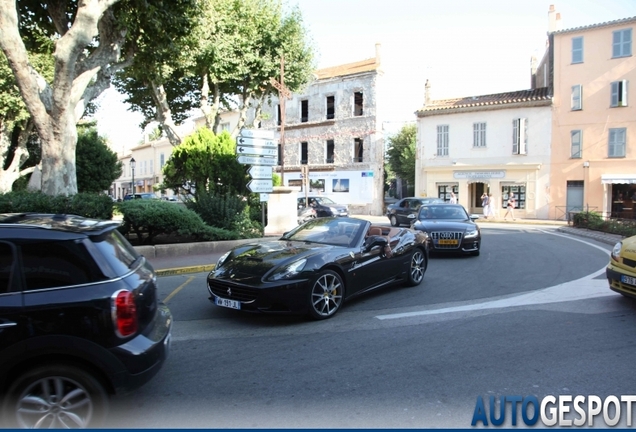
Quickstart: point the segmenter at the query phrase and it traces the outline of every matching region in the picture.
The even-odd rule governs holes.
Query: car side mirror
[[[473,214],[472,213],[469,217],[472,221],[477,221],[475,220],[479,219],[479,215]]]
[[[372,249],[377,246],[384,248],[388,244],[388,240],[383,236],[371,235],[373,236],[366,237],[362,247],[362,252],[364,253],[368,252]]]

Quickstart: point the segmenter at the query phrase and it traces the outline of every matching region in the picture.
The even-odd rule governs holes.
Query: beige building
[[[601,212],[605,217],[636,218],[636,68],[633,42],[636,17],[558,31],[559,16],[551,6],[549,13],[551,28],[548,37],[549,46],[536,72],[535,78],[540,85],[546,82],[553,91],[552,130],[552,155],[549,192],[551,200],[549,214],[551,219],[565,219],[571,211],[587,210]]]

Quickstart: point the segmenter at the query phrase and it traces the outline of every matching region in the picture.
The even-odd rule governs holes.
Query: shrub
[[[575,227],[584,228],[625,236],[632,236],[636,235],[636,220],[622,219],[614,219],[604,220],[601,214],[594,212],[580,212],[573,215],[573,224]]]
[[[74,214],[86,217],[100,219],[111,219],[113,212],[113,204],[111,198],[103,194],[91,193],[80,193],[69,197],[61,195],[57,196],[50,196],[40,192],[18,191],[15,191],[0,195],[0,212],[5,213],[21,213],[30,212],[47,213]]]
[[[206,223],[211,226],[228,230],[232,230],[235,223],[241,219],[241,215],[247,204],[244,197],[235,195],[219,195],[209,192],[199,194],[196,201],[190,201],[186,203],[187,207],[197,213],[202,219]]]
[[[233,224],[232,229],[234,231],[238,234],[239,238],[247,239],[252,238],[263,237],[263,229],[262,224],[258,222],[251,219],[250,214],[250,208],[246,207],[242,213],[238,216]]]
[[[181,205],[158,200],[132,200],[119,203],[119,209],[123,215],[123,221],[120,231],[124,234],[135,233],[140,244],[153,244],[156,236],[163,234],[187,237],[195,241],[233,240],[238,238],[237,234],[228,230],[211,227],[205,224],[199,215]]]

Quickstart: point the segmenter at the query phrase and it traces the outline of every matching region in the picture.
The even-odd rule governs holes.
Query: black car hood
[[[308,257],[339,246],[334,246],[308,242],[274,240],[247,244],[233,249],[230,255],[225,261],[220,268],[215,269],[212,274],[218,278],[229,278],[237,282],[245,282],[249,280],[260,279],[269,271],[285,263],[291,263],[299,259]]]
[[[418,220],[414,224],[414,228],[422,229],[428,232],[444,230],[463,231],[470,229],[476,228],[478,226],[470,220]]]

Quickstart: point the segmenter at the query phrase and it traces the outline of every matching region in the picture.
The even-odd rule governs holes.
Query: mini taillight
[[[112,317],[116,333],[120,337],[126,337],[136,333],[138,329],[137,312],[133,294],[129,291],[125,290],[121,290],[112,295],[111,308]]]

